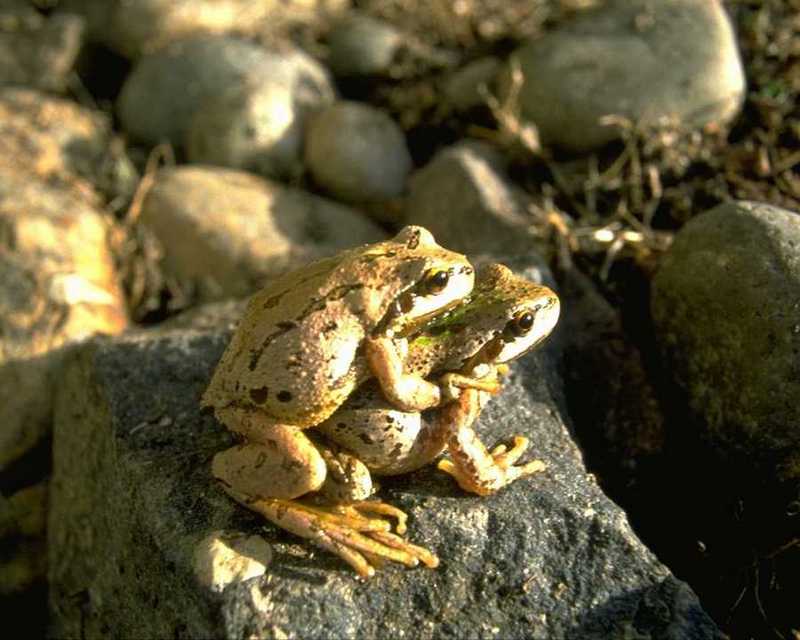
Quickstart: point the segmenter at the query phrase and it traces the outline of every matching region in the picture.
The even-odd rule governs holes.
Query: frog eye
[[[525,335],[530,331],[534,324],[534,314],[527,311],[526,312],[522,312],[516,315],[509,324],[513,334],[518,337]]]
[[[442,292],[447,286],[450,277],[448,271],[444,270],[430,272],[426,277],[424,284],[427,292],[431,294],[437,294]]]

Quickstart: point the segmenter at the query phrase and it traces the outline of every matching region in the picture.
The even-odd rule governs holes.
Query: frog
[[[309,507],[296,499],[322,487],[329,467],[322,452],[304,432],[328,418],[364,380],[375,376],[387,398],[400,408],[419,410],[438,405],[442,395],[438,385],[404,369],[405,335],[469,295],[474,284],[474,269],[465,256],[439,246],[429,231],[419,226],[406,226],[392,239],[347,250],[276,278],[251,297],[242,318],[218,364],[201,401],[242,442],[213,456],[211,471],[230,497],[288,531],[315,539],[320,545],[346,555],[352,546],[414,566],[420,562],[435,563],[431,555],[389,532],[385,519],[366,516],[352,508],[345,516],[330,509]],[[366,512],[395,513],[390,505],[379,506],[372,502],[362,507]],[[365,542],[359,531],[383,529],[385,533]]]
[[[424,413],[402,411],[387,401],[376,384],[366,383],[328,419],[317,427],[326,438],[355,456],[372,474],[385,476],[408,473],[430,463],[447,448],[455,461],[441,461],[440,468],[452,475],[465,490],[482,495],[494,493],[511,482],[541,469],[543,464],[537,460],[520,467],[514,465],[528,447],[527,439],[515,435],[513,448],[507,451],[502,445],[489,454],[471,430],[471,425],[490,398],[502,388],[501,379],[508,371],[508,363],[531,351],[550,335],[557,323],[560,312],[559,298],[551,289],[518,276],[502,264],[486,264],[478,270],[476,285],[471,295],[450,313],[441,314],[409,341],[405,359],[407,371],[423,377],[443,370],[442,383],[453,402]],[[361,468],[358,482],[339,473],[351,487],[349,491],[339,485],[327,490],[341,501],[362,499],[371,491],[369,479]],[[494,455],[502,461],[502,465],[495,464]]]

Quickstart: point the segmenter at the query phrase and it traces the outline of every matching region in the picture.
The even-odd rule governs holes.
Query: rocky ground
[[[800,3],[793,0],[532,0],[519,1],[315,0],[248,2],[244,0],[0,0],[0,606],[7,619],[24,617],[31,636],[82,637],[507,637],[800,638],[800,414]],[[476,427],[487,443],[525,433],[548,470],[488,498],[469,497],[433,468],[384,482],[380,495],[410,512],[410,538],[436,550],[443,564],[436,570],[385,567],[371,582],[359,582],[344,564],[234,505],[211,479],[208,461],[232,440],[198,401],[249,293],[280,273],[353,245],[384,239],[405,223],[424,224],[442,245],[549,282],[562,297],[562,320],[548,347],[516,364],[506,390],[490,404]]]

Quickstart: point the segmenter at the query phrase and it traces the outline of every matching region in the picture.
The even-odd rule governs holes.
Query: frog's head
[[[418,226],[407,226],[391,241],[404,248],[397,252],[398,258],[402,256],[405,263],[399,267],[415,275],[404,279],[409,285],[395,297],[382,323],[382,328],[389,334],[404,333],[457,304],[472,291],[475,275],[474,269],[465,256],[448,250],[438,245],[429,230]]]
[[[501,364],[516,359],[542,342],[552,331],[559,317],[560,304],[557,295],[550,289],[513,274],[509,268],[499,264],[487,264],[478,269],[477,281],[473,293],[454,309],[433,319],[414,340],[412,348],[424,354],[434,353],[434,358],[444,357],[445,368],[473,368],[486,364]]]
[[[549,288],[513,274],[509,268],[499,264],[487,264],[479,270],[479,286],[471,303],[475,305],[471,313],[464,320],[482,324],[495,335],[484,344],[472,358],[475,363],[501,364],[511,361],[523,355],[544,341],[554,329],[560,315],[560,302],[558,296]]]

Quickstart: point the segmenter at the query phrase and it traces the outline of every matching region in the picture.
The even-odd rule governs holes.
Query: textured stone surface
[[[268,50],[246,41],[226,36],[198,36],[177,42],[140,60],[126,80],[118,99],[117,108],[123,126],[130,134],[144,142],[153,144],[167,140],[178,146],[183,146],[193,116],[206,101],[225,94],[249,82],[279,83],[288,86],[299,104],[311,102],[323,96],[332,98],[334,91],[326,70],[307,55],[296,49]]]
[[[768,472],[773,473],[775,462],[782,462],[782,473],[800,479],[800,267],[800,214],[765,204],[742,202],[723,204],[691,220],[678,233],[653,282],[652,312],[658,338],[666,357],[666,364],[678,383],[686,390],[692,409],[703,418],[709,437],[724,449],[746,453],[751,463],[765,456]]]
[[[45,184],[24,173],[12,173],[0,168],[0,426],[0,471],[35,446],[49,430],[53,388],[58,382],[59,365],[65,346],[97,333],[118,333],[126,327],[126,313],[107,242],[108,224],[91,195]]]
[[[83,42],[84,22],[79,16],[67,14],[56,15],[46,18],[31,8],[13,10],[0,5],[0,85],[23,85],[51,91],[64,91]]]
[[[659,118],[672,117],[682,124],[698,127],[710,122],[726,122],[736,115],[744,97],[745,79],[734,34],[721,3],[715,0],[611,0],[598,9],[586,12],[573,21],[517,50],[513,56],[519,61],[524,80],[520,95],[521,113],[538,126],[543,141],[579,151],[591,149],[617,137],[619,129],[599,123],[600,118],[609,114],[624,116],[638,122],[655,123]]]
[[[412,162],[402,130],[387,114],[365,103],[341,101],[325,109],[315,116],[310,125],[305,146],[305,161],[315,181],[334,196],[349,202],[372,202],[386,200],[400,196],[412,167]]]
[[[354,14],[333,27],[328,37],[329,50],[328,63],[332,71],[338,76],[380,75],[388,73],[398,53],[403,45],[403,34],[386,22],[366,15]]]
[[[120,0],[60,0],[58,7],[84,16],[88,22],[91,38],[130,58],[137,58],[186,37],[203,34],[235,34],[253,35],[279,23],[280,31],[285,31],[294,22],[306,24],[346,8],[350,0],[229,0],[137,0],[133,2]]]
[[[378,227],[358,212],[320,197],[239,171],[210,167],[184,166],[161,172],[143,202],[141,220],[155,235],[165,249],[163,265],[167,273],[183,284],[196,288],[202,299],[248,295],[266,279],[310,261],[359,244],[377,241],[385,235]]]
[[[179,329],[170,333],[133,335],[114,341],[99,341],[76,356],[60,393],[54,448],[55,467],[49,525],[51,601],[56,637],[227,637],[401,637],[606,638],[610,637],[721,638],[688,586],[674,578],[635,537],[623,513],[601,493],[584,469],[550,392],[559,385],[544,351],[517,364],[505,392],[489,405],[477,428],[489,444],[518,432],[531,436],[534,454],[547,462],[547,471],[487,499],[465,495],[440,472],[430,469],[383,482],[382,497],[410,512],[410,539],[434,549],[443,561],[437,570],[385,567],[369,582],[362,584],[342,562],[282,532],[231,502],[209,476],[209,462],[214,453],[230,445],[231,438],[210,414],[199,411],[199,398],[228,339],[229,331]],[[265,576],[228,586],[220,595],[203,586],[192,571],[196,546],[214,530],[263,534],[275,552]],[[220,314],[218,325],[229,327],[230,319]]]
[[[99,189],[110,197],[131,194],[138,180],[136,173],[122,146],[112,133],[110,120],[107,114],[85,108],[72,101],[56,97],[34,90],[8,87],[0,89],[0,167],[14,173],[24,171],[32,176],[53,182],[68,182],[86,193],[90,199],[93,189]]]
[[[516,189],[505,175],[502,158],[489,146],[481,142],[465,141],[444,149],[435,155],[431,161],[412,175],[405,207],[405,223],[425,226],[449,248],[466,253],[492,253],[498,255],[524,253],[530,250],[534,240],[527,230],[532,221],[525,211],[525,197],[522,191]]]

